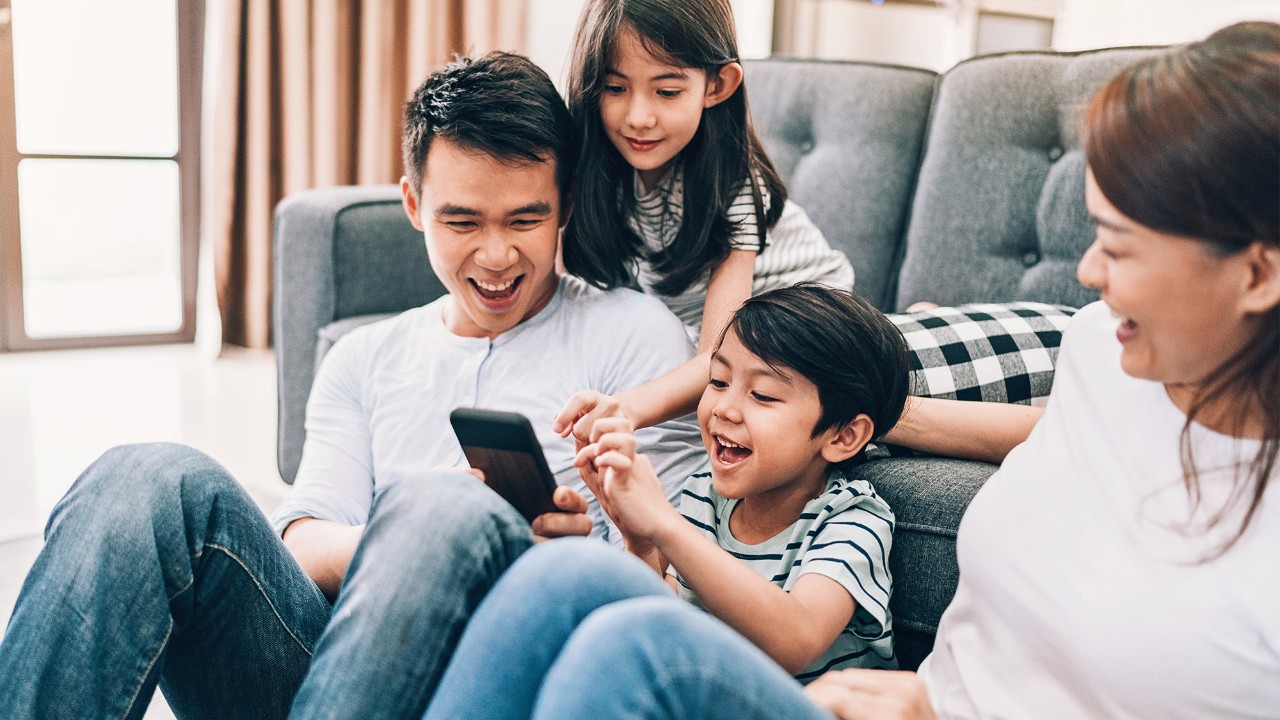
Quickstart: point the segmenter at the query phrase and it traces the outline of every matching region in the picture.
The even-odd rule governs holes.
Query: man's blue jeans
[[[31,718],[141,718],[158,682],[176,715],[182,718],[275,718],[294,717],[420,717],[471,613],[501,573],[533,542],[529,526],[511,507],[469,475],[445,470],[393,486],[376,495],[368,526],[333,608],[299,567],[251,499],[220,465],[196,451],[175,444],[117,447],[88,468],[54,510],[46,530],[46,544],[24,584],[0,649],[0,717],[12,720]]]
[[[587,540],[571,538],[545,542],[525,554],[498,583],[476,611],[428,708],[427,720],[523,720],[527,718],[696,718],[704,720],[831,719],[830,715],[806,699],[800,684],[756,647],[716,619],[676,598],[649,566],[610,547]]]

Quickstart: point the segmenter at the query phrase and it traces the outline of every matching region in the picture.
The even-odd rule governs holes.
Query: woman
[[[961,576],[956,597],[941,620],[934,651],[917,674],[866,670],[831,672],[804,688],[721,624],[653,591],[639,568],[582,543],[555,542],[530,552],[495,589],[469,628],[432,708],[467,706],[492,714],[494,695],[513,717],[900,717],[1265,717],[1280,713],[1280,562],[1280,503],[1275,496],[1280,428],[1280,24],[1246,22],[1140,63],[1115,77],[1092,100],[1086,118],[1086,201],[1098,233],[1079,265],[1079,281],[1101,291],[1102,301],[1079,311],[1064,337],[1053,392],[1043,417],[976,496],[961,525],[957,547]]]

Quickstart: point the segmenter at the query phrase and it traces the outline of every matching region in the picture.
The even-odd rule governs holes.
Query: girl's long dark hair
[[[645,253],[641,239],[627,225],[624,219],[634,206],[632,169],[609,140],[600,116],[600,98],[619,34],[632,28],[650,53],[676,66],[702,70],[712,79],[725,64],[739,60],[733,18],[729,0],[589,0],[580,18],[574,41],[566,98],[582,143],[575,184],[573,210],[563,234],[563,259],[566,270],[604,289],[632,284],[635,260]],[[751,126],[745,86],[741,86],[730,98],[704,111],[696,135],[681,153],[684,169],[683,222],[671,246],[649,258],[660,278],[654,288],[663,295],[677,295],[728,256],[733,228],[726,212],[747,181],[757,198],[769,194],[768,208],[757,202],[757,222],[761,235],[778,221],[786,198],[785,187]]]
[[[1094,98],[1087,109],[1085,154],[1099,188],[1115,208],[1136,222],[1165,233],[1199,240],[1221,256],[1243,252],[1256,242],[1280,247],[1280,24],[1256,22],[1238,24],[1218,31],[1202,42],[1183,46],[1135,65],[1113,78]],[[1180,439],[1181,457],[1186,488],[1194,505],[1200,503],[1201,491],[1191,438],[1192,423],[1207,409],[1231,396],[1243,399],[1232,421],[1239,435],[1249,411],[1260,409],[1264,428],[1260,450],[1246,469],[1238,473],[1228,502],[1211,516],[1210,524],[1217,524],[1242,501],[1247,503],[1239,529],[1217,554],[1225,552],[1243,535],[1261,503],[1280,450],[1280,306],[1264,317],[1257,336],[1220,366],[1192,400]]]

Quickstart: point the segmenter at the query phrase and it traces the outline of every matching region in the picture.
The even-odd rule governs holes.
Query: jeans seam
[[[122,719],[128,717],[139,696],[148,676],[166,647],[173,630],[174,624],[171,618],[167,624],[166,633],[155,653],[148,664],[132,696],[121,717]]]
[[[310,658],[314,654],[298,636],[284,619],[267,592],[257,578],[244,562],[234,553],[226,547],[212,543],[205,543],[203,546],[222,551],[242,568],[253,583],[276,617],[281,625]]]

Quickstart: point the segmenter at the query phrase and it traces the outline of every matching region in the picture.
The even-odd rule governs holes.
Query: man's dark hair
[[[492,52],[479,58],[459,57],[431,75],[420,85],[406,105],[402,148],[405,170],[416,198],[422,186],[426,156],[432,139],[440,138],[511,163],[543,162],[549,154],[556,164],[557,180],[562,198],[566,198],[570,188],[578,150],[574,126],[564,102],[546,73],[526,57],[508,53]]]
[[[822,413],[812,432],[812,436],[847,424],[863,412],[874,422],[875,437],[881,437],[897,423],[908,395],[910,364],[907,345],[900,331],[884,314],[856,294],[811,283],[802,284],[771,291],[747,300],[732,318],[720,340],[731,331],[748,350],[775,369],[789,368],[812,382],[817,387]]]

